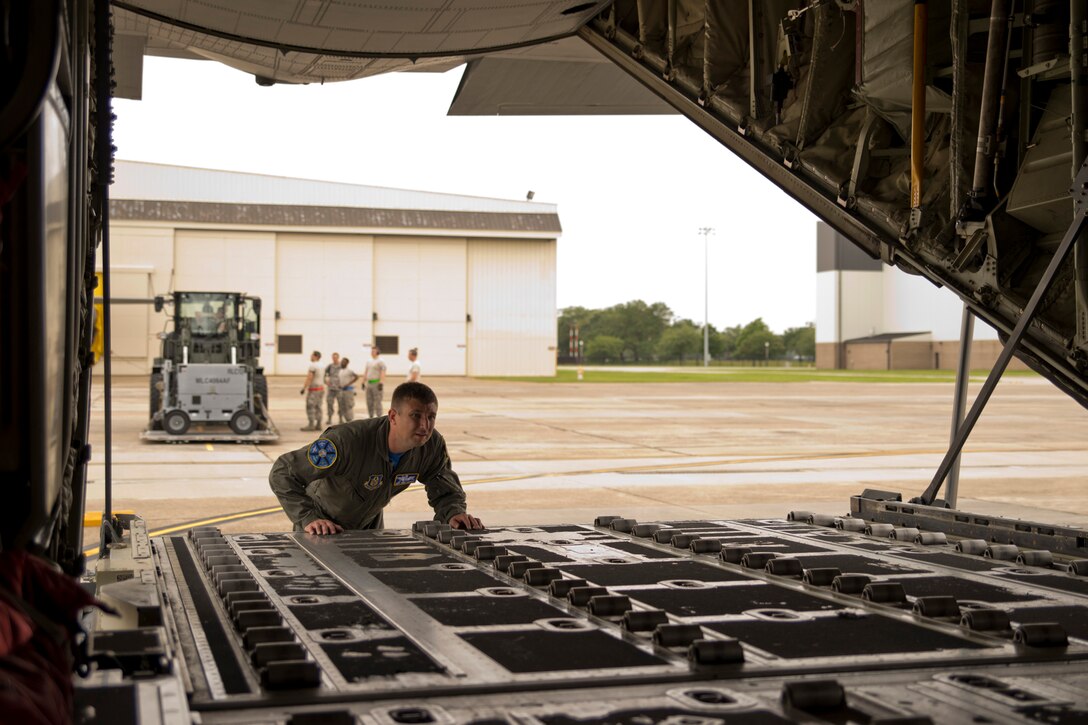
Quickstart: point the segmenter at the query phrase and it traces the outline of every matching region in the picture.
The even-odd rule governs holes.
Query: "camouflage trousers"
[[[366,399],[369,418],[378,417],[384,414],[385,411],[382,410],[382,392],[379,387],[379,384],[366,384]]]
[[[327,419],[330,426],[333,422],[334,407],[340,399],[341,392],[339,388],[328,387],[326,392],[327,412]],[[343,404],[340,403],[339,423],[344,421],[344,412]]]
[[[338,399],[341,419],[345,422],[352,422],[354,418],[355,390],[344,390],[338,391]]]
[[[308,423],[311,427],[321,428],[322,418],[322,399],[324,396],[324,389],[307,391],[306,400],[306,407]]]

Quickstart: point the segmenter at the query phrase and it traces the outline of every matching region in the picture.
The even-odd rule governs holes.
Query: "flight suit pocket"
[[[418,482],[418,473],[400,473],[394,474],[389,497],[391,499],[409,488],[414,483]]]
[[[332,519],[343,526],[354,529],[365,518],[370,514],[371,501],[358,494],[355,486],[338,482],[326,481],[326,485],[314,492],[313,498],[319,506],[330,514]]]

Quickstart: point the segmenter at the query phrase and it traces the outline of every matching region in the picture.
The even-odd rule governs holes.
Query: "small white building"
[[[817,289],[816,364],[817,368],[862,369],[954,369],[958,366],[963,303],[954,292],[937,287],[922,277],[905,273],[872,258],[824,222],[817,222]],[[976,319],[971,350],[971,369],[986,369],[993,365],[1002,347],[994,329]],[[1023,362],[1013,359],[1009,369],[1027,369]]]
[[[110,204],[112,321],[112,349],[115,374],[147,374],[159,349],[157,334],[164,329],[168,315],[138,302],[176,290],[242,292],[262,298],[262,362],[268,375],[305,374],[311,351],[320,350],[326,362],[333,350],[349,358],[358,372],[377,343],[394,379],[407,371],[407,349],[418,347],[424,375],[554,375],[556,360],[556,246],[561,231],[556,205],[366,186],[123,161],[117,162]]]

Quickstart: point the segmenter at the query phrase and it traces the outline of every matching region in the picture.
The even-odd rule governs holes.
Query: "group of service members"
[[[307,425],[300,429],[304,431],[322,431],[322,398],[324,397],[327,410],[326,426],[332,426],[334,411],[340,423],[353,421],[356,383],[360,378],[350,366],[350,358],[341,358],[338,352],[332,352],[332,361],[322,369],[320,363],[322,352],[315,350],[311,355],[309,368],[300,395],[306,395]],[[382,352],[378,346],[371,346],[371,359],[367,361],[362,378],[369,418],[383,416],[382,402],[387,366],[380,356]],[[421,370],[418,360],[418,348],[412,348],[407,354],[411,364],[406,378],[406,382],[417,382],[420,378]]]

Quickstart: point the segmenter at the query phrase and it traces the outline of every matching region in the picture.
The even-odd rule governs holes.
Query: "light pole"
[[[769,364],[769,348],[770,344],[769,340],[764,342],[765,354],[765,366]]]
[[[710,235],[714,233],[714,228],[710,227],[700,227],[698,233],[703,234],[704,240],[704,323],[703,327],[704,345],[704,367],[708,367],[710,358],[709,349],[709,321],[708,323],[709,274],[708,239]]]

